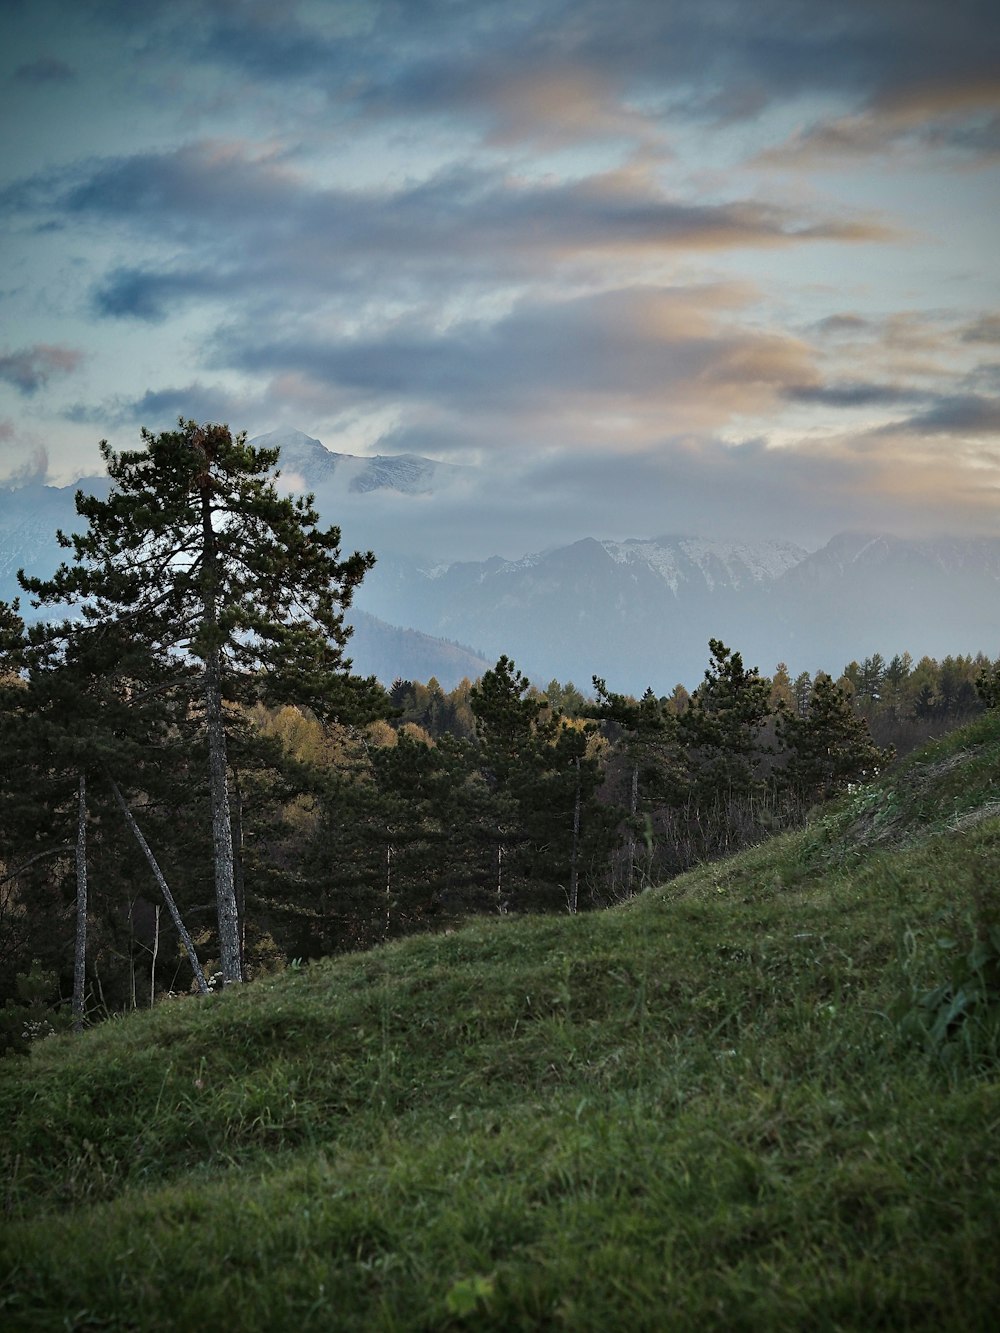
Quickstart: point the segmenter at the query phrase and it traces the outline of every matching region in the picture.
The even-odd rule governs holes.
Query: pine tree
[[[808,804],[833,796],[852,782],[862,781],[875,775],[892,760],[893,751],[879,749],[872,741],[866,720],[856,714],[849,695],[826,674],[817,673],[808,715],[803,719],[786,712],[778,720],[778,740],[787,755],[787,763],[780,775],[781,784]]]
[[[1000,657],[995,662],[982,665],[977,676],[975,683],[976,692],[985,707],[989,709],[1000,707]]]
[[[745,669],[740,653],[729,650],[720,640],[712,639],[710,643],[711,662],[703,681],[692,697],[691,705],[679,720],[679,735],[687,751],[690,783],[698,799],[749,795],[758,789],[760,781],[759,766],[766,749],[759,738],[772,713],[769,683],[761,678],[757,669]]]
[[[279,458],[276,450],[256,450],[223,426],[180,421],[178,430],[155,436],[143,430],[143,448],[117,454],[103,441],[100,449],[113,485],[107,500],[77,494],[77,511],[88,530],[58,540],[73,556],[49,581],[18,576],[37,606],[80,605],[82,620],[43,632],[34,646],[37,654],[93,653],[93,644],[106,643],[105,659],[131,653],[130,643],[149,654],[173,691],[183,688],[200,703],[200,728],[207,742],[216,903],[222,971],[226,984],[242,979],[228,771],[226,699],[306,702],[321,715],[357,718],[375,715],[385,704],[380,686],[351,677],[344,650],[350,631],[342,619],[354,591],[375,561],[371,552],[340,559],[340,529],[320,530],[310,496],[294,500],[278,496],[271,474]]]
[[[658,806],[675,798],[679,779],[676,739],[678,726],[675,707],[678,686],[666,707],[649,687],[639,700],[608,691],[604,680],[594,676],[593,682],[597,699],[595,712],[614,741],[619,762],[624,762],[626,793],[622,802],[627,812],[624,829],[625,858],[623,894],[632,897],[638,863],[637,854],[641,837],[645,850],[643,876],[648,880],[654,854],[652,834],[653,815]]]
[[[482,773],[490,799],[491,846],[497,911],[506,912],[518,885],[527,875],[527,834],[522,817],[522,805],[535,768],[538,744],[535,727],[545,706],[544,700],[532,694],[529,681],[504,654],[492,670],[486,672],[471,692],[470,701],[475,720]]]

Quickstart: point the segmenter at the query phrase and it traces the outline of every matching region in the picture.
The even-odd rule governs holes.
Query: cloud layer
[[[1000,287],[991,225],[1000,192],[1000,25],[982,0],[843,0],[839,3],[547,0],[528,6],[442,0],[272,5],[259,0],[41,0],[4,9],[0,96],[24,130],[0,183],[0,220],[12,258],[0,299],[7,327],[25,330],[0,357],[0,411],[19,441],[45,437],[61,472],[90,470],[96,436],[129,444],[138,424],[165,429],[179,416],[227,420],[254,433],[294,424],[343,452],[418,452],[476,463],[484,482],[458,487],[444,509],[456,555],[491,535],[509,555],[559,536],[640,534],[675,527],[821,537],[848,525],[998,531]],[[422,520],[391,513],[398,536]]]

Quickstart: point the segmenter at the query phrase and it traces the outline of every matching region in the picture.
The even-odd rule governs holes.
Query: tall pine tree
[[[157,435],[142,431],[142,449],[116,453],[103,441],[100,447],[113,486],[106,500],[77,493],[76,504],[87,531],[58,539],[73,555],[49,581],[18,575],[37,606],[80,606],[82,618],[49,632],[48,653],[60,637],[65,644],[107,635],[111,644],[137,643],[173,672],[170,683],[175,690],[184,682],[198,703],[201,727],[207,744],[220,958],[225,983],[242,980],[227,754],[225,700],[295,701],[344,720],[374,716],[384,707],[381,688],[350,676],[344,650],[350,632],[342,616],[374,558],[369,551],[341,559],[339,528],[320,529],[311,496],[294,500],[279,495],[272,481],[278,450],[255,449],[223,426],[180,421],[178,430]]]

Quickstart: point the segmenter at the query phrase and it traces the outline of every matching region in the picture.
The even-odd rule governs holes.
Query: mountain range
[[[358,592],[350,616],[356,631],[350,647],[356,670],[390,682],[396,676],[425,680],[434,675],[448,689],[464,676],[475,678],[503,652],[540,684],[554,678],[586,688],[595,673],[616,690],[668,692],[677,683],[696,685],[708,660],[708,639],[719,637],[767,674],[782,660],[793,671],[825,669],[837,674],[851,659],[909,651],[915,658],[963,653],[1000,654],[1000,539],[968,537],[906,538],[876,533],[843,533],[812,551],[776,538],[748,543],[672,535],[651,539],[609,540],[590,537],[513,559],[427,562],[404,549],[375,497],[388,495],[395,510],[414,504],[428,523],[435,522],[435,503],[466,470],[411,454],[365,458],[332,452],[302,432],[273,432],[252,442],[279,448],[283,480],[292,489],[314,491],[323,522],[339,522],[338,502],[350,503],[353,517],[371,515],[370,539],[379,561]],[[49,573],[62,557],[53,532],[75,528],[74,488],[28,485],[0,492],[0,598],[16,596],[16,569]],[[89,478],[78,484],[85,490],[107,488],[107,479]]]
[[[587,539],[516,561],[493,560],[425,568],[387,556],[372,573],[359,602],[388,621],[406,620],[429,633],[459,636],[492,658],[504,651],[537,680],[572,679],[583,688],[595,673],[617,689],[669,691],[675,683],[696,684],[708,660],[708,638],[720,638],[767,673],[784,660],[794,671],[825,669],[837,674],[851,659],[909,651],[915,656],[1000,651],[1000,541],[993,539],[905,539],[882,535],[841,534],[813,553],[780,540],[734,544],[680,536],[620,542]]]

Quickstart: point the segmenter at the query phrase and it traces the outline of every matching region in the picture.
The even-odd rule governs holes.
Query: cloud
[[[943,73],[884,88],[859,109],[817,121],[759,156],[762,162],[786,166],[817,165],[829,159],[853,159],[878,155],[935,151],[939,160],[988,164],[1000,155],[1000,79],[994,71],[976,78],[967,65],[956,71],[952,83]]]
[[[92,291],[92,307],[98,315],[111,318],[133,318],[150,323],[162,323],[176,304],[187,298],[203,299],[210,294],[224,292],[225,286],[217,272],[202,269],[176,272],[147,270],[132,268],[115,268]]]
[[[1000,456],[963,455],[960,468],[927,441],[902,437],[830,436],[819,449],[811,439],[777,449],[758,437],[733,446],[708,433],[660,437],[650,449],[612,454],[559,447],[532,453],[493,455],[478,469],[469,469],[427,498],[375,492],[360,496],[320,486],[317,497],[321,510],[341,525],[346,545],[437,560],[510,558],[588,537],[613,538],[697,535],[722,539],[760,539],[778,534],[812,549],[838,531],[861,528],[913,536],[952,531],[1000,535]]]
[[[48,452],[45,445],[22,434],[10,420],[0,419],[0,444],[2,451],[0,479],[6,487],[16,489],[32,482],[44,482],[48,472],[49,463]],[[22,455],[21,461],[15,464],[11,461],[15,454]]]
[[[255,151],[245,144],[209,142],[108,161],[61,180],[51,175],[16,184],[6,191],[6,209],[45,206],[54,221],[89,219],[119,225],[145,246],[160,242],[176,255],[167,263],[118,265],[95,286],[94,305],[100,314],[159,320],[178,302],[216,297],[259,302],[269,293],[316,303],[339,293],[354,298],[441,299],[442,282],[453,292],[545,280],[588,264],[633,266],[688,253],[791,246],[825,241],[886,242],[896,234],[876,218],[742,199],[708,203],[678,197],[665,190],[648,163],[567,180],[519,177],[503,170],[455,166],[414,182],[374,189],[321,188],[305,179],[279,153]]]
[[[31,84],[46,84],[72,82],[77,76],[75,68],[63,60],[53,56],[46,55],[19,66],[13,76],[16,81]]]
[[[828,316],[817,322],[813,327],[815,331],[823,335],[832,336],[854,336],[865,333],[872,328],[872,321],[868,318],[850,313],[839,313]]]
[[[1000,398],[968,394],[964,395],[941,395],[929,409],[900,423],[892,423],[882,428],[882,433],[891,434],[906,432],[922,435],[991,435],[1000,433]]]
[[[848,381],[839,383],[823,384],[791,385],[784,390],[784,395],[789,401],[838,407],[863,407],[877,405],[893,405],[925,396],[918,391],[903,386],[862,381]]]
[[[106,430],[132,425],[146,427],[154,431],[171,430],[179,419],[230,423],[235,431],[242,430],[249,421],[267,411],[267,404],[259,396],[255,397],[217,385],[208,385],[195,381],[183,386],[149,389],[137,398],[118,397],[97,405],[78,404],[69,408],[63,413],[64,419],[82,424],[91,424]]]
[[[966,342],[979,343],[1000,344],[1000,314],[992,313],[985,314],[963,329],[961,334],[962,340]]]
[[[4,354],[0,353],[0,380],[12,385],[25,395],[32,395],[47,384],[54,375],[64,375],[74,372],[83,360],[83,354],[78,350],[56,345],[38,344],[32,347]]]
[[[759,411],[774,403],[787,386],[812,381],[816,373],[808,347],[790,336],[742,329],[731,323],[726,310],[747,300],[744,286],[724,284],[689,288],[631,288],[563,301],[522,301],[499,321],[461,323],[440,332],[417,320],[394,324],[377,337],[329,338],[294,325],[280,337],[268,339],[235,323],[217,340],[216,360],[251,376],[297,374],[325,387],[343,406],[396,401],[408,424],[392,438],[393,447],[428,414],[441,441],[462,438],[465,447],[525,447],[529,442],[603,444],[612,448],[662,435],[665,420],[675,429],[702,429],[722,423],[738,412]]]
[[[109,375],[94,397],[62,415],[87,427],[168,429],[178,416],[300,425],[346,451],[476,452],[490,463],[488,491],[451,495],[454,522],[468,527],[497,508],[495,531],[575,525],[574,502],[596,532],[604,516],[628,536],[630,512],[655,531],[657,513],[692,530],[703,522],[787,523],[902,510],[894,497],[912,483],[919,513],[963,512],[965,484],[991,476],[996,367],[974,364],[982,347],[1000,342],[996,313],[962,304],[988,289],[981,222],[966,201],[986,199],[984,177],[957,177],[949,245],[894,247],[907,223],[922,227],[919,190],[940,162],[980,164],[996,148],[1000,29],[986,0],[844,0],[835,6],[788,6],[787,0],[620,0],[498,5],[490,0],[275,5],[268,0],[48,0],[74,13],[66,34],[37,35],[12,86],[39,146],[37,174],[3,185],[0,202],[41,279],[10,298],[12,313],[60,319],[44,337],[56,345],[72,320],[97,316],[93,378]],[[45,360],[43,344],[0,360],[9,395],[36,393],[72,368]],[[755,177],[747,154],[797,122],[805,128],[774,152],[789,176]],[[888,152],[918,169],[890,183],[852,169]],[[852,165],[842,192],[793,174],[835,160]],[[983,267],[981,286],[958,289],[948,271]],[[883,199],[901,225],[845,203]],[[830,436],[830,421],[863,419],[867,430]],[[151,326],[140,360],[132,343],[136,320]],[[719,279],[730,273],[756,274],[760,289]],[[66,97],[78,99],[79,121],[64,130]],[[919,300],[930,309],[886,315],[898,302]],[[90,79],[102,82],[101,115],[89,100]]]
[[[375,122],[480,133],[486,143],[562,143],[611,135],[655,143],[679,121],[754,119],[770,106],[816,95],[850,100],[857,108],[898,108],[918,98],[939,108],[954,105],[959,90],[995,79],[1000,42],[991,0],[878,0],[843,0],[835,6],[788,6],[787,0],[673,0],[668,4],[621,0],[614,4],[541,0],[531,5],[497,5],[494,0],[420,0],[419,5],[370,0],[357,4],[255,3],[250,0],[146,0],[140,5],[104,0],[79,7],[134,59],[168,51],[216,95],[233,96],[238,85],[296,100],[311,109],[321,96],[326,118],[336,124]]]

